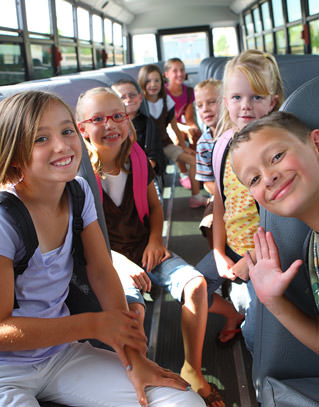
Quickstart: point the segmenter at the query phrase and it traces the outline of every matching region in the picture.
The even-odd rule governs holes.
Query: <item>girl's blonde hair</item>
[[[257,94],[262,96],[277,95],[278,99],[272,111],[278,111],[284,100],[283,87],[282,80],[276,60],[271,54],[252,49],[244,52],[228,61],[225,67],[223,79],[223,92],[224,96],[230,76],[236,68],[246,76],[252,90]],[[222,100],[221,107],[221,115],[216,128],[216,133],[217,137],[233,126],[227,109],[224,100]]]
[[[83,109],[85,105],[87,98],[91,97],[98,94],[104,94],[108,96],[112,96],[116,98],[123,107],[123,111],[126,111],[125,107],[122,101],[116,93],[111,88],[105,87],[98,87],[96,88],[90,89],[79,96],[76,108],[76,120],[80,122],[88,118],[83,118]],[[117,168],[126,171],[125,164],[131,151],[132,145],[136,140],[136,132],[134,127],[130,119],[126,119],[129,121],[129,135],[123,143],[119,153],[115,159],[115,163]],[[103,167],[96,150],[92,145],[89,139],[83,137],[85,142],[94,171],[103,177]]]
[[[157,72],[159,74],[161,82],[161,88],[159,94],[159,98],[163,98],[163,100],[166,96],[166,94],[165,83],[163,75],[160,69],[157,65],[153,64],[148,64],[150,65],[145,65],[139,70],[138,77],[138,83],[144,94],[147,99],[146,85],[148,81],[148,75],[153,72]]]
[[[76,133],[81,136],[72,112],[69,106],[55,94],[41,91],[28,91],[15,94],[4,99],[0,103],[0,185],[3,186],[10,183],[15,184],[23,177],[23,168],[26,168],[30,163],[34,144],[42,115],[50,102],[54,102],[62,104],[68,111],[75,128]]]

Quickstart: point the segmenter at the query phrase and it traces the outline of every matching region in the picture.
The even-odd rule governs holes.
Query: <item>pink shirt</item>
[[[192,104],[194,101],[194,93],[192,88],[191,97],[189,98],[188,96],[187,87],[186,85],[182,85],[183,87],[183,91],[181,95],[179,96],[175,96],[171,94],[166,85],[166,90],[167,94],[171,96],[175,103],[175,113],[177,121],[181,123],[185,123],[185,118],[183,117],[185,113],[186,107],[187,109],[188,104]]]

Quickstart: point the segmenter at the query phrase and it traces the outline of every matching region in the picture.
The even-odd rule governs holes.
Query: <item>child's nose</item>
[[[274,171],[264,170],[264,174],[263,175],[264,181],[267,187],[270,187],[274,185],[278,179],[278,174]]]
[[[242,101],[242,108],[245,109],[250,109],[252,105],[252,100],[251,102],[250,98],[243,98]]]

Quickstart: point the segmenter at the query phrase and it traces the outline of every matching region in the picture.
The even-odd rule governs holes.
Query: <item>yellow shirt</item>
[[[224,174],[223,178],[224,192],[226,199],[224,203],[225,209],[224,219],[228,246],[238,254],[242,256],[246,251],[254,248],[254,243],[253,236],[259,225],[259,216],[254,198],[250,194],[248,190],[239,182],[231,167],[229,154],[228,152],[226,159]]]

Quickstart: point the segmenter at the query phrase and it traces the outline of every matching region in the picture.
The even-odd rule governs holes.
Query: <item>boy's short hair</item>
[[[164,65],[164,72],[165,72],[169,71],[174,63],[179,63],[183,65],[185,68],[185,64],[184,63],[180,58],[174,57],[175,58],[171,58],[166,61]]]
[[[204,80],[195,85],[194,90],[195,92],[199,90],[205,88],[203,87],[210,86],[216,88],[220,91],[222,86],[222,81],[211,78]]]
[[[250,134],[257,131],[261,130],[266,127],[283,129],[287,131],[304,143],[306,143],[311,132],[307,125],[291,113],[279,111],[275,111],[270,114],[259,119],[253,121],[249,123],[240,131],[235,133],[232,139],[230,149],[231,151],[238,147],[241,142],[250,140]]]
[[[116,88],[118,86],[122,85],[126,85],[128,84],[134,86],[136,90],[140,95],[141,91],[141,90],[137,84],[132,78],[132,80],[127,78],[122,78],[112,84],[112,89]]]

